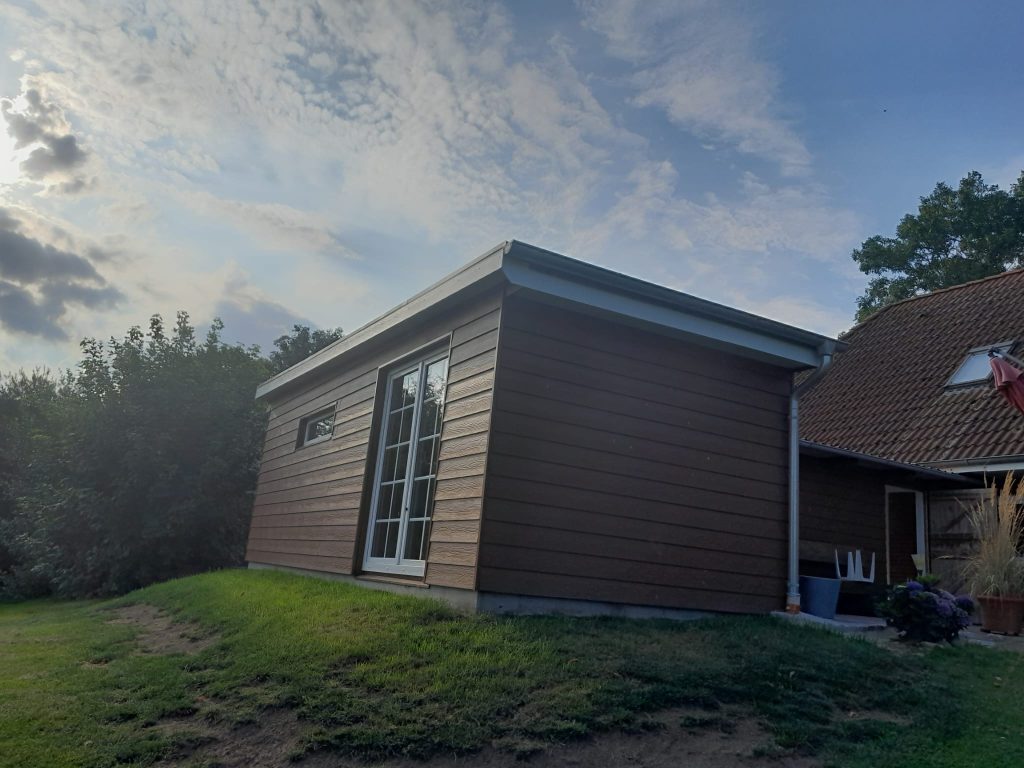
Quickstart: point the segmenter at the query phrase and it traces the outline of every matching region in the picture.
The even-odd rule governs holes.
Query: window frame
[[[334,437],[334,430],[336,418],[337,403],[335,402],[329,406],[322,408],[315,412],[301,418],[299,424],[296,449],[298,449],[328,441]],[[309,427],[326,417],[331,417],[331,427],[329,433],[310,439],[308,437]]]
[[[971,387],[989,381],[992,376],[991,368],[984,377],[960,381],[954,381],[957,375],[972,358],[984,354],[993,349],[1008,354],[1015,344],[1013,340],[994,343],[975,347],[967,351],[943,386],[947,389],[957,389]]]
[[[381,417],[377,426],[376,460],[372,475],[372,489],[367,517],[362,566],[364,572],[388,574],[421,578],[425,575],[430,528],[433,521],[433,506],[436,489],[436,455],[432,464],[433,470],[429,497],[426,502],[431,512],[424,530],[425,543],[423,560],[410,560],[403,557],[408,533],[411,501],[414,490],[418,445],[423,438],[418,437],[424,400],[423,396],[427,371],[435,363],[445,361],[445,382],[443,396],[438,415],[437,452],[440,453],[440,437],[447,401],[448,375],[450,371],[450,349],[446,345],[386,369],[387,382],[382,395]],[[394,558],[372,556],[381,491],[388,431],[392,414],[390,407],[396,384],[411,372],[418,372],[416,397],[414,402],[409,448],[403,485],[402,505],[399,520],[399,528]]]

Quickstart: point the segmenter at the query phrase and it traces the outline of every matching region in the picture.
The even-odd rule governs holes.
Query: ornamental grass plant
[[[967,560],[964,573],[966,583],[972,594],[978,597],[1020,597],[1024,592],[1024,564],[1020,550],[1024,534],[1024,480],[1015,480],[1013,473],[1008,473],[1001,486],[994,483],[988,486],[984,496],[968,507],[967,514],[975,536],[975,548]]]

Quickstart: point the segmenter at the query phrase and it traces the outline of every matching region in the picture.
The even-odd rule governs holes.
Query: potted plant
[[[1006,476],[1000,488],[994,484],[988,487],[984,496],[968,508],[968,518],[974,531],[975,548],[967,558],[965,576],[968,586],[981,605],[983,631],[1016,635],[1020,634],[1024,617],[1024,562],[1021,558],[1020,548],[1024,534],[1024,481],[1015,483],[1012,473]]]

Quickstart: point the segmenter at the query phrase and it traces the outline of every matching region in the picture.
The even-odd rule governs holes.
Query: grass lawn
[[[232,725],[257,721],[273,708],[293,708],[305,729],[298,751],[328,749],[363,758],[469,753],[487,745],[522,752],[608,730],[652,728],[651,714],[683,705],[708,711],[707,723],[741,712],[762,721],[779,749],[817,755],[824,764],[865,767],[1018,766],[1024,764],[1024,656],[974,647],[939,648],[898,654],[868,643],[763,618],[729,618],[687,623],[601,619],[463,617],[436,603],[278,573],[239,570],[214,573],[157,585],[113,601],[0,604],[0,766],[76,766],[147,765],[190,736],[188,728],[171,731],[157,726],[169,718]],[[134,603],[154,605],[218,638],[198,654],[139,653],[134,627],[108,623],[117,607]]]

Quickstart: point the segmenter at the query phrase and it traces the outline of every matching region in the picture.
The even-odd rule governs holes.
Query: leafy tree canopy
[[[126,591],[151,582],[242,562],[267,410],[252,397],[257,384],[268,376],[268,364],[256,349],[222,343],[218,320],[203,341],[198,340],[186,314],[181,312],[170,329],[158,315],[151,318],[147,333],[136,327],[105,344],[91,338],[81,342],[83,356],[76,369],[56,378],[45,372],[15,375],[0,381],[0,593],[15,596],[42,594],[86,595]]]
[[[270,353],[269,357],[271,373],[275,374],[282,371],[303,360],[312,354],[342,337],[343,333],[341,328],[311,330],[309,326],[295,324],[291,333],[280,336],[274,342],[275,350]]]
[[[222,342],[223,323],[215,319],[204,340],[198,338],[187,314],[181,311],[170,328],[158,314],[152,317],[146,332],[137,326],[105,343],[89,338],[81,342],[82,358],[75,368],[58,376],[43,370],[0,378],[0,598],[45,594],[86,595],[122,592],[159,580],[242,563],[267,415],[265,407],[253,399],[257,384],[340,337],[341,329],[315,331],[300,325],[278,339],[268,361],[257,349]]]
[[[918,214],[908,214],[899,222],[895,237],[872,236],[851,254],[862,272],[873,276],[866,291],[858,300],[857,320],[862,321],[887,304],[923,293],[985,277],[1024,265],[1024,171],[1009,191],[985,183],[980,173],[972,171],[954,188],[940,181],[930,195],[921,198]]]

